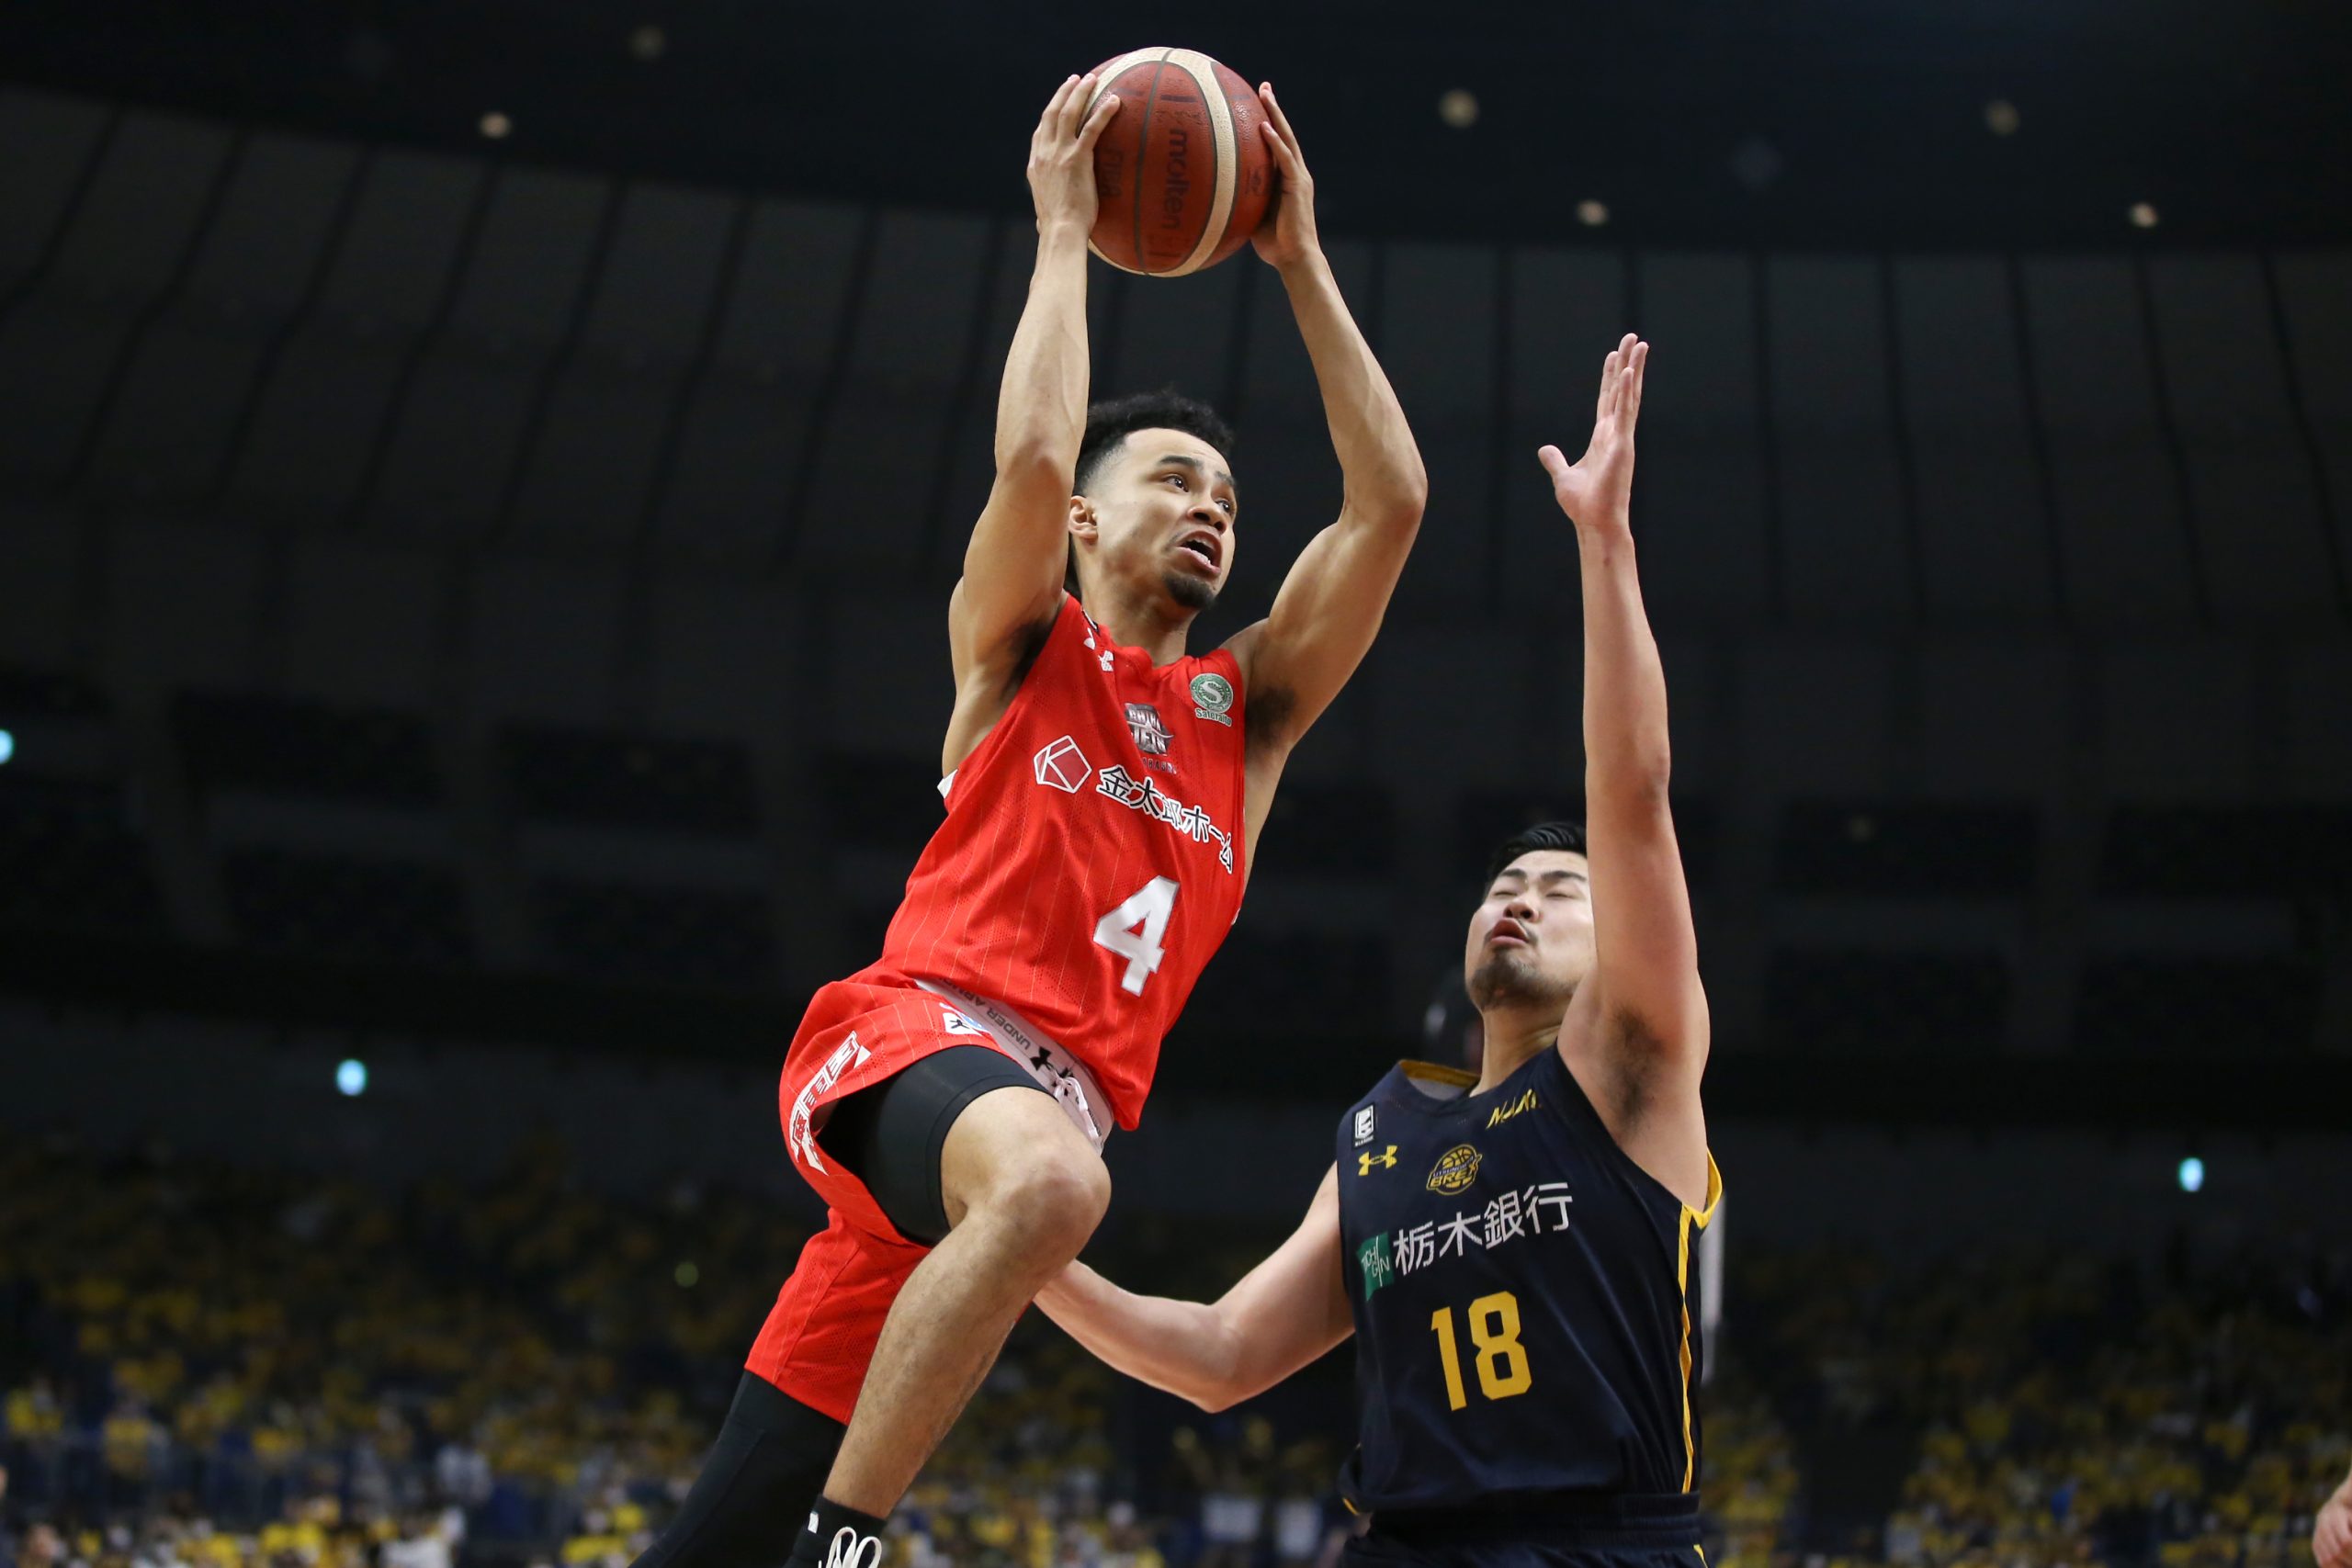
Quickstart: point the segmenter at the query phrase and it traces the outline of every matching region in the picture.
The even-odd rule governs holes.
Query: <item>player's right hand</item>
[[[2347,1482],[2321,1509],[2316,1521],[2312,1543],[2314,1559],[2319,1568],[2352,1568],[2352,1482]]]
[[[1100,208],[1094,175],[1094,147],[1105,126],[1119,109],[1117,95],[1105,93],[1089,114],[1087,107],[1097,78],[1091,73],[1066,79],[1046,107],[1034,138],[1026,170],[1041,233],[1057,227],[1072,226],[1081,234],[1091,232]]]

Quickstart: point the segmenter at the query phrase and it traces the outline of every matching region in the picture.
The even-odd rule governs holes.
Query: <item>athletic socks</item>
[[[791,1564],[813,1564],[820,1568],[880,1568],[885,1555],[881,1538],[886,1520],[835,1503],[820,1495],[812,1506],[806,1526],[795,1545],[790,1561]]]

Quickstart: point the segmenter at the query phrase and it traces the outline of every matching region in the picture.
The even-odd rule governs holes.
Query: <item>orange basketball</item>
[[[1231,256],[1250,238],[1264,215],[1272,185],[1272,159],[1261,131],[1262,107],[1255,92],[1233,71],[1201,52],[1169,47],[1132,51],[1097,67],[1093,98],[1115,91],[1121,103],[1095,146],[1095,164],[1100,210],[1091,236],[1092,253],[1123,270],[1152,276],[1182,276]]]

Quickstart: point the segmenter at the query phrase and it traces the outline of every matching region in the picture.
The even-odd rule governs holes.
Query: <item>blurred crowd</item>
[[[1774,1370],[1776,1405],[1826,1453],[1862,1451],[1893,1460],[1878,1478],[1865,1473],[1847,1518],[1827,1517],[1817,1495],[1808,1534],[1828,1568],[1844,1560],[1957,1568],[2086,1562],[2182,1568],[2248,1568],[2310,1563],[2312,1517],[2352,1463],[2352,1258],[2280,1243],[2199,1259],[2183,1238],[2152,1262],[2035,1250],[1980,1254],[1907,1273],[1862,1252],[1835,1251],[1759,1257],[1739,1276],[1769,1339],[1749,1359]]]
[[[56,1142],[0,1154],[0,1568],[621,1568],[642,1549],[684,1494],[731,1396],[742,1355],[806,1234],[797,1212],[766,1198],[676,1186],[652,1204],[618,1203],[574,1185],[560,1148],[541,1144],[486,1190],[432,1184],[403,1192],[147,1155],[104,1161]],[[902,1562],[1125,1567],[1319,1560],[1336,1539],[1336,1435],[1345,1427],[1347,1368],[1340,1361],[1257,1407],[1211,1417],[1116,1378],[1033,1317],[895,1519]],[[1231,1255],[1147,1234],[1168,1290],[1221,1289],[1268,1238],[1227,1237]]]
[[[577,1186],[559,1148],[540,1144],[486,1190],[432,1184],[394,1194],[315,1178],[144,1156],[103,1160],[52,1143],[0,1154],[0,1568],[625,1568],[682,1498],[730,1395],[744,1349],[804,1234],[774,1199],[675,1186],[652,1203],[621,1203]],[[1744,1251],[1734,1264],[1727,1347],[1703,1403],[1710,1562],[1717,1568],[2005,1568],[2098,1562],[2121,1568],[2259,1568],[2307,1559],[2312,1514],[2352,1461],[2352,1269],[2273,1255],[2208,1262],[1982,1254],[1906,1273],[1860,1250]],[[1333,1482],[1350,1439],[1347,1350],[1242,1410],[1209,1416],[1110,1374],[1033,1315],[892,1523],[898,1563],[1056,1568],[1269,1568],[1333,1562],[1351,1525]],[[1179,1295],[1215,1295],[1273,1238],[1237,1233],[1212,1245],[1143,1222],[1105,1240],[1122,1280]]]

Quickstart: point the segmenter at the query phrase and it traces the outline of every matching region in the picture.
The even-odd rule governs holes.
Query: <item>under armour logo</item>
[[[1099,653],[1100,666],[1102,672],[1110,672],[1114,667],[1114,653],[1109,649],[1103,649]]]
[[[1031,1059],[1031,1066],[1041,1071],[1052,1066],[1049,1052],[1040,1046]]]
[[[1359,1176],[1369,1176],[1375,1166],[1383,1168],[1394,1168],[1397,1163],[1397,1145],[1387,1145],[1385,1153],[1375,1154],[1369,1151],[1359,1154]]]

